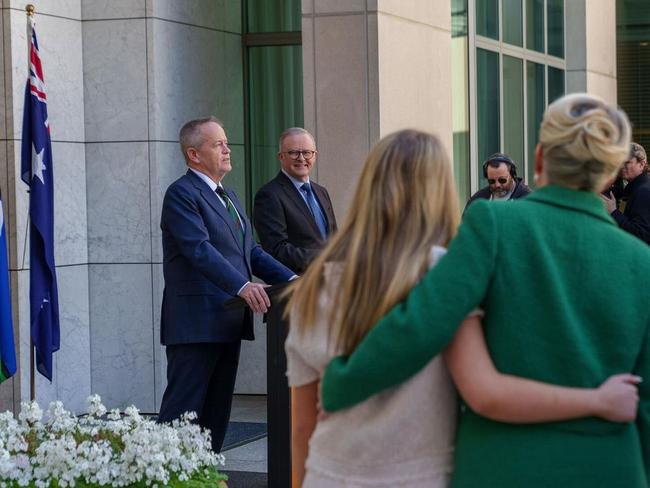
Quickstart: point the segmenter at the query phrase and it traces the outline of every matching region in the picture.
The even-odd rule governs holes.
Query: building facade
[[[168,185],[186,171],[177,143],[178,128],[188,119],[213,113],[224,121],[233,152],[234,169],[225,181],[250,205],[256,189],[278,172],[276,136],[287,126],[303,125],[316,136],[319,155],[315,178],[329,189],[339,221],[343,220],[368,149],[384,134],[409,126],[437,133],[453,159],[461,200],[483,185],[479,168],[486,155],[498,150],[512,153],[528,183],[532,183],[532,157],[542,112],[548,103],[565,92],[588,91],[616,103],[618,71],[648,77],[650,26],[644,0],[247,0],[33,0],[47,89],[54,158],[56,256],[61,316],[61,350],[55,354],[54,382],[36,376],[36,399],[44,403],[61,398],[71,410],[83,411],[85,396],[98,392],[110,408],[134,404],[148,413],[157,410],[165,383],[164,349],[159,345],[159,314],[163,286],[159,221],[162,198]],[[14,314],[20,366],[16,377],[0,385],[0,409],[14,408],[29,397],[29,268],[27,242],[28,194],[19,174],[23,90],[27,74],[25,0],[2,1],[2,68],[0,135],[0,187],[5,195]],[[239,393],[266,393],[264,325],[258,323],[256,342],[244,344],[237,387]],[[618,78],[618,93],[641,136],[647,137],[647,85]]]

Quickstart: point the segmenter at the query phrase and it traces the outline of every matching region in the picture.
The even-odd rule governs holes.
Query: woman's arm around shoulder
[[[321,399],[324,410],[330,412],[349,407],[364,400],[377,393],[400,384],[421,370],[433,357],[442,352],[451,340],[458,326],[466,315],[482,301],[489,284],[496,260],[498,237],[494,230],[497,226],[492,206],[486,201],[476,201],[468,211],[459,229],[458,234],[450,244],[448,253],[435,265],[411,291],[405,300],[398,304],[375,325],[348,358],[340,356],[333,359],[326,368],[321,383]]]
[[[557,386],[498,372],[489,354],[480,321],[477,316],[470,316],[463,322],[445,353],[447,364],[452,377],[462,397],[473,411],[492,420],[511,423],[530,423],[558,421],[590,416],[597,416],[614,422],[629,422],[635,419],[639,399],[636,385],[642,380],[633,374],[621,374],[612,376],[599,387],[594,389]]]

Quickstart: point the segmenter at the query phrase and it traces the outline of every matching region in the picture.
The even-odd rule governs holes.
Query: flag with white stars
[[[30,304],[31,337],[35,351],[37,370],[51,381],[53,374],[53,353],[60,348],[60,333],[57,282],[54,255],[54,220],[53,175],[51,143],[44,78],[33,19],[30,17],[31,33],[31,40],[29,52],[29,76],[26,84],[23,123],[21,166],[22,179],[30,188]]]

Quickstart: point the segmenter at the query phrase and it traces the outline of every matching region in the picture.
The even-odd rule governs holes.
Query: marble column
[[[93,0],[82,0],[87,185],[88,231],[91,375],[93,392],[98,393],[108,407],[123,407],[131,403],[145,411],[154,411],[153,323],[153,302],[149,157],[148,71],[147,26],[144,0],[105,2]]]
[[[148,65],[148,101],[150,136],[151,243],[152,247],[155,381],[155,404],[158,409],[166,383],[164,348],[159,345],[159,319],[163,288],[161,235],[159,225],[162,200],[167,187],[187,170],[178,145],[178,131],[187,120],[213,114],[224,122],[232,153],[233,169],[224,182],[243,196],[244,186],[244,138],[243,81],[241,27],[241,2],[229,0],[201,0],[190,2],[179,2],[172,0],[147,0],[148,50],[150,54]],[[246,351],[242,352],[242,363],[246,363]]]
[[[566,56],[567,70],[566,75],[567,93],[576,92],[586,92],[599,96],[611,103],[616,103],[617,97],[616,72],[616,0],[573,0],[565,2],[566,14]]]
[[[342,221],[353,194],[357,179],[368,151],[380,137],[399,129],[410,127],[435,132],[450,153],[452,148],[451,69],[451,2],[378,0],[302,0],[305,126],[316,135],[319,154],[317,177],[330,191],[337,214]]]
[[[93,390],[101,395],[109,406],[122,406],[131,403],[146,411],[157,411],[165,385],[164,349],[159,345],[159,324],[163,285],[161,237],[159,226],[162,198],[169,184],[186,172],[186,168],[178,147],[178,131],[183,123],[193,118],[214,114],[224,121],[233,150],[233,161],[242,164],[233,181],[243,180],[243,93],[240,2],[201,0],[186,2],[167,0],[116,1],[82,0],[84,25],[84,56],[87,178],[88,184],[88,231],[92,368]]]

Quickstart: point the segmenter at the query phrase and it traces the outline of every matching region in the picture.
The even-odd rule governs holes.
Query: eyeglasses
[[[297,150],[292,150],[285,152],[285,153],[289,155],[290,158],[294,160],[298,160],[300,158],[301,154],[305,160],[310,160],[313,158],[317,151],[313,150],[305,150],[301,151]]]
[[[498,179],[494,179],[488,178],[487,180],[490,185],[492,185],[496,184],[497,180],[501,185],[505,185],[508,181],[508,178],[506,177],[499,177]]]

